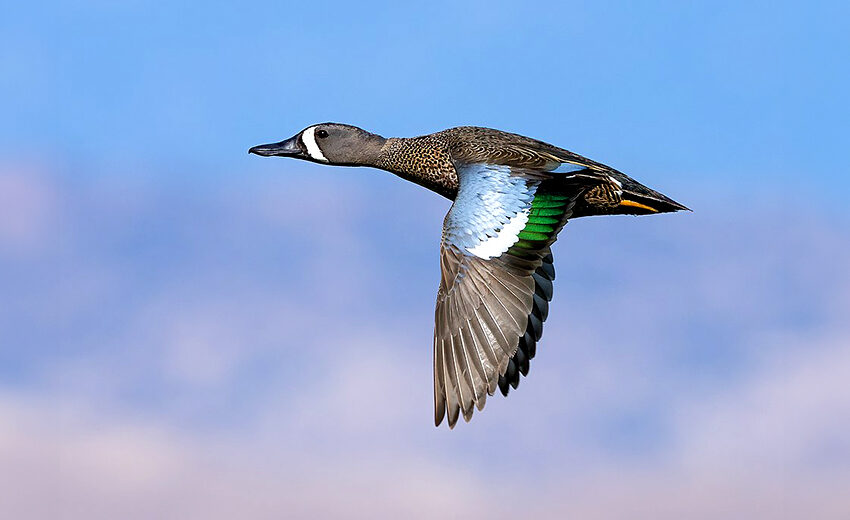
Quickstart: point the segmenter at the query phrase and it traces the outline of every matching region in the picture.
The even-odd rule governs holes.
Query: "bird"
[[[647,215],[690,209],[608,166],[540,140],[489,128],[464,125],[413,138],[386,138],[351,125],[331,122],[311,125],[289,139],[251,147],[248,153],[268,157],[288,157],[326,165],[371,167],[381,169],[426,188],[453,201],[443,223],[440,250],[441,277],[436,302],[433,347],[434,424],[438,427],[445,417],[451,430],[461,416],[469,423],[476,407],[480,412],[497,388],[506,396],[528,373],[549,312],[555,276],[551,247],[569,219],[597,215]]]

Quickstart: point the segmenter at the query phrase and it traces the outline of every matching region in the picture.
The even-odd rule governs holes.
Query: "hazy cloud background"
[[[217,4],[52,4],[37,14],[12,6],[0,26],[2,55],[0,163],[0,516],[14,518],[450,517],[733,518],[847,518],[850,478],[850,213],[847,209],[847,75],[839,49],[847,47],[844,5],[744,4],[607,6],[575,4],[530,8],[488,3],[410,5],[326,4],[239,8]],[[537,136],[609,163],[695,209],[693,214],[575,220],[556,245],[556,297],[532,373],[508,399],[493,397],[484,412],[453,430],[433,428],[430,337],[439,272],[437,243],[448,202],[384,173],[247,157],[247,146],[282,138],[323,119],[352,122],[390,136],[425,133],[456,124],[483,124]]]

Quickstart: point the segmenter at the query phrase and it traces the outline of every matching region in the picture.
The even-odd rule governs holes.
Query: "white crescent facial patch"
[[[312,159],[324,162],[328,162],[328,161],[322,152],[316,141],[315,134],[315,127],[308,127],[302,134],[302,139],[307,148],[307,153]]]

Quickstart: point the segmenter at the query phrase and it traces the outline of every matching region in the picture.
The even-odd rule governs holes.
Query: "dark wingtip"
[[[663,203],[664,202],[668,208],[667,212],[686,211],[693,212],[693,210],[688,207],[673,200],[663,195],[664,199]]]
[[[507,397],[509,392],[509,384],[508,380],[505,375],[501,375],[498,381],[498,385],[499,389],[503,396]]]
[[[595,214],[620,214],[643,215],[681,211],[692,211],[691,209],[659,192],[644,185],[621,172],[610,172],[611,177],[620,185],[622,201],[613,210],[605,211]]]

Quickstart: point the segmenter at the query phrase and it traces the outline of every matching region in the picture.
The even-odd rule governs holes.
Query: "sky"
[[[523,6],[514,2],[344,3],[335,1],[255,6],[209,2],[146,3],[130,1],[4,5],[0,25],[0,506],[0,516],[14,518],[434,518],[505,518],[531,514],[541,518],[848,518],[850,475],[850,232],[848,145],[847,7],[842,2],[564,2]],[[247,156],[249,146],[280,140],[323,120],[355,124],[385,136],[413,136],[463,124],[490,126],[546,140],[615,167],[695,210],[671,215],[575,219],[555,244],[555,299],[530,373],[508,399],[491,397],[485,410],[454,429],[432,427],[431,344],[441,222],[451,202],[381,171]]]

